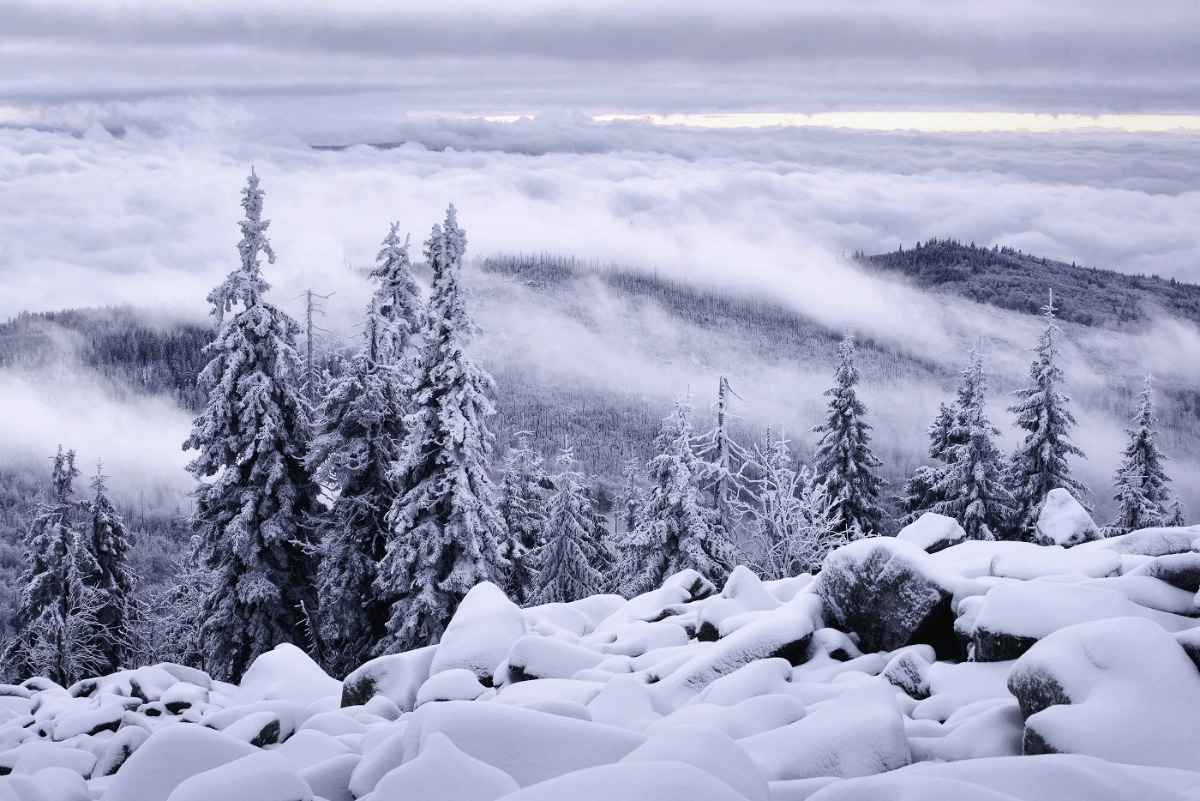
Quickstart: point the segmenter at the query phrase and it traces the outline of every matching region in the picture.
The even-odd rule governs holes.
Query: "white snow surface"
[[[137,668],[63,687],[41,677],[0,689],[0,801],[192,801],[383,801],[394,798],[508,800],[750,801],[967,798],[997,801],[1200,799],[1200,612],[1194,602],[1200,528],[1147,530],[1071,547],[968,541],[929,555],[914,541],[851,544],[837,570],[871,562],[854,557],[880,546],[953,596],[898,649],[863,653],[858,632],[833,629],[812,577],[767,582],[739,567],[719,591],[684,573],[636,599],[603,596],[521,610],[490,584],[474,588],[438,646],[372,660],[341,682],[329,677],[300,649],[283,645],[257,659],[238,686],[216,682],[196,669],[167,664]],[[974,662],[954,648],[972,643],[977,630],[1010,635],[1029,649],[1013,661]],[[898,573],[894,597],[868,597],[899,609],[928,601]]]
[[[1097,526],[1085,509],[1066,489],[1058,488],[1050,491],[1043,502],[1036,525],[1036,534],[1041,544],[1068,547],[1101,538],[1101,534]]]

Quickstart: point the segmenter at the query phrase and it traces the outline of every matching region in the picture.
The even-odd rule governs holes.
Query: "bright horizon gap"
[[[1113,114],[1087,115],[1070,113],[1058,114],[1027,112],[893,111],[840,111],[808,114],[780,112],[679,113],[665,114],[643,113],[609,113],[590,115],[595,122],[640,121],[659,126],[677,126],[722,129],[780,127],[821,127],[884,131],[911,130],[926,132],[1057,132],[1099,130],[1137,132],[1200,131],[1200,115],[1166,114]],[[462,115],[467,119],[483,119],[493,122],[515,122],[534,115],[528,114]]]

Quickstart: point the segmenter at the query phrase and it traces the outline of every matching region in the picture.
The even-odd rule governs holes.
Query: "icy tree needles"
[[[812,430],[821,434],[814,456],[814,470],[817,482],[823,486],[830,501],[835,504],[835,531],[852,539],[881,534],[884,513],[878,496],[884,481],[875,471],[882,463],[869,448],[871,426],[864,421],[866,409],[854,390],[860,378],[854,363],[855,347],[853,336],[847,335],[838,348],[839,361],[835,376],[836,385],[823,394],[830,397],[825,423]]]
[[[315,607],[316,536],[304,525],[316,502],[317,488],[304,466],[309,420],[298,378],[300,363],[294,343],[301,326],[262,297],[270,287],[261,274],[260,253],[272,264],[275,256],[264,233],[270,222],[261,218],[263,193],[253,171],[242,194],[245,217],[239,224],[243,235],[238,247],[242,264],[208,295],[219,330],[207,352],[212,358],[198,378],[209,394],[206,408],[196,420],[184,448],[200,451],[187,468],[200,482],[194,493],[196,504],[193,520],[199,561],[213,572],[213,588],[205,604],[202,634],[206,668],[218,677],[237,681],[256,656],[282,642],[306,645],[303,630],[305,610]],[[225,319],[240,304],[240,310]]]
[[[1057,488],[1067,489],[1081,501],[1089,490],[1073,477],[1066,459],[1070,454],[1084,458],[1084,452],[1068,440],[1068,434],[1075,421],[1067,406],[1069,399],[1055,388],[1063,381],[1063,373],[1056,363],[1059,353],[1054,341],[1060,330],[1055,323],[1052,294],[1049,304],[1043,308],[1046,323],[1034,349],[1036,356],[1031,365],[1026,387],[1013,392],[1021,400],[1007,410],[1016,415],[1015,425],[1027,432],[1024,441],[1014,450],[1011,460],[1008,482],[1013,493],[1015,510],[1010,527],[1010,536],[1027,539],[1031,537],[1041,505],[1049,492]]]
[[[434,274],[424,329],[424,339],[410,413],[405,418],[406,437],[392,474],[400,492],[387,517],[391,534],[375,585],[380,593],[397,592],[381,651],[407,650],[437,641],[459,601],[474,584],[488,579],[503,584],[507,563],[507,531],[493,504],[494,488],[486,470],[494,441],[484,419],[495,412],[487,393],[493,390],[493,379],[471,360],[464,349],[476,329],[465,308],[459,274],[466,245],[465,233],[458,228],[454,206],[449,206],[443,226],[435,225],[424,251]]]
[[[397,495],[389,473],[404,439],[403,421],[413,380],[413,356],[423,308],[418,287],[412,275],[407,242],[400,244],[395,223],[386,237],[371,276],[378,284],[367,309],[362,342],[343,375],[332,384],[318,411],[318,431],[307,459],[316,480],[338,490],[331,508],[316,519],[322,543],[322,559],[318,575],[319,631],[323,661],[332,674],[344,675],[372,656],[374,646],[384,638],[394,592],[386,596],[376,592],[377,565],[385,555],[388,529],[386,517]]]

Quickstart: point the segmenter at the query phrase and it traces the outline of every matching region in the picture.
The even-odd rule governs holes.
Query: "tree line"
[[[208,296],[216,331],[197,382],[206,400],[183,447],[196,453],[187,468],[197,480],[191,553],[175,584],[143,610],[129,603],[135,579],[127,565],[128,538],[98,472],[89,501],[73,495],[74,454],[60,452],[54,462],[52,494],[28,529],[18,632],[4,649],[4,670],[13,677],[40,672],[62,682],[117,668],[133,657],[167,659],[202,667],[220,679],[237,681],[255,657],[283,641],[300,645],[333,674],[343,675],[371,657],[436,643],[463,595],[480,581],[493,581],[520,604],[565,602],[600,592],[640,593],[685,569],[719,584],[737,563],[749,564],[770,579],[816,570],[828,551],[850,540],[888,533],[883,486],[858,385],[855,338],[844,337],[815,452],[808,465],[796,463],[786,438],[769,432],[748,445],[731,436],[733,387],[719,379],[714,426],[698,432],[691,398],[679,398],[658,431],[648,463],[630,462],[612,519],[604,517],[567,441],[550,470],[527,436],[516,435],[500,465],[488,421],[494,414],[495,383],[469,353],[476,326],[468,313],[460,278],[467,240],[452,204],[422,245],[433,278],[426,298],[414,277],[409,242],[392,223],[369,277],[374,286],[356,348],[312,389],[296,344],[303,328],[269,300],[263,265],[274,263],[258,176],[252,171],[242,192],[240,263]],[[956,518],[970,538],[1034,538],[1037,512],[1049,489],[1066,488],[1082,500],[1087,490],[1071,477],[1067,457],[1084,455],[1068,438],[1073,421],[1062,393],[1052,301],[1027,382],[1010,410],[1026,437],[1010,458],[1003,457],[985,411],[986,375],[981,351],[973,351],[953,404],[944,404],[930,432],[932,467],[919,468],[903,487],[901,503],[908,520],[930,511]],[[1169,498],[1147,380],[1117,481],[1120,512],[1112,531],[1182,522],[1182,509]]]

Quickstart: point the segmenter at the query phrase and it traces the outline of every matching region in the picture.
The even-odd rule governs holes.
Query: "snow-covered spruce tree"
[[[853,336],[848,334],[838,347],[839,362],[836,372],[836,385],[823,394],[830,397],[825,424],[814,427],[813,431],[821,434],[814,456],[813,467],[817,482],[823,486],[828,496],[837,507],[835,531],[853,539],[881,534],[883,517],[879,496],[884,481],[875,471],[882,463],[869,448],[871,426],[863,420],[867,409],[858,398],[854,388],[860,377],[854,363],[855,347]]]
[[[481,580],[503,582],[508,565],[504,555],[507,533],[493,502],[494,488],[487,471],[494,440],[484,420],[495,411],[487,394],[495,386],[490,376],[470,359],[465,348],[477,329],[467,312],[459,275],[466,242],[451,204],[443,225],[435,225],[424,249],[433,273],[412,410],[405,418],[406,439],[391,472],[399,493],[388,515],[389,538],[376,581],[377,592],[394,595],[387,636],[377,651],[395,653],[436,642],[465,593]]]
[[[94,608],[97,625],[91,637],[105,660],[101,673],[108,673],[128,665],[137,609],[134,600],[135,576],[126,558],[131,546],[129,533],[107,494],[106,479],[102,472],[102,466],[98,463],[97,472],[90,485],[95,495],[84,507],[88,518],[80,528],[76,541],[75,569],[84,592],[90,595],[90,605]]]
[[[389,471],[401,452],[405,430],[403,424],[413,383],[414,351],[421,306],[418,287],[412,276],[406,243],[400,243],[393,223],[370,277],[378,283],[366,312],[362,342],[342,375],[333,381],[316,415],[317,432],[307,458],[315,479],[336,491],[331,507],[316,517],[322,557],[318,573],[319,635],[323,665],[334,675],[345,675],[370,657],[387,634],[387,623],[395,596],[378,593],[375,582],[388,539],[387,515],[398,493]]]
[[[1116,535],[1143,528],[1173,524],[1177,515],[1171,505],[1172,499],[1167,487],[1170,478],[1166,475],[1163,463],[1168,459],[1159,449],[1151,377],[1146,377],[1133,418],[1134,428],[1126,431],[1130,439],[1123,452],[1123,458],[1115,474],[1116,498],[1119,504],[1117,516],[1110,526],[1111,533]]]
[[[706,467],[693,450],[693,434],[690,419],[692,407],[688,400],[678,399],[671,414],[664,418],[661,429],[655,440],[656,455],[650,462],[648,471],[651,487],[634,530],[628,533],[622,553],[621,575],[626,576],[622,591],[631,596],[658,587],[664,579],[681,570],[691,568],[715,583],[722,583],[732,566],[733,545],[727,532],[721,527],[715,511],[707,502],[699,485]]]
[[[897,499],[903,515],[901,522],[905,525],[914,521],[926,512],[930,511],[934,504],[944,499],[937,495],[935,489],[941,482],[947,469],[946,461],[952,434],[958,422],[954,407],[942,402],[939,406],[939,412],[934,422],[927,431],[930,440],[929,457],[943,464],[923,465],[916,469],[905,483]]]
[[[261,218],[263,194],[253,170],[241,195],[245,218],[241,221],[240,266],[207,296],[220,330],[205,352],[212,358],[198,377],[209,398],[183,447],[200,451],[187,468],[200,482],[193,494],[196,504],[192,520],[200,564],[212,571],[212,590],[204,605],[203,644],[206,669],[219,679],[237,681],[255,657],[283,642],[310,647],[304,628],[308,610],[315,609],[316,538],[305,522],[315,507],[318,489],[304,465],[310,427],[306,404],[299,388],[300,363],[294,343],[301,326],[263,298],[269,287],[261,273],[260,253],[272,264],[275,256],[264,233],[270,222]]]
[[[787,439],[772,439],[769,434],[765,443],[756,445],[752,456],[756,477],[750,487],[754,500],[746,509],[747,542],[743,550],[746,562],[765,579],[778,579],[818,570],[826,554],[847,542],[845,535],[836,531],[836,511],[823,486],[814,482],[812,472],[805,468],[796,469]]]
[[[71,485],[79,473],[74,464],[74,451],[63,452],[61,445],[53,461],[51,499],[41,505],[24,538],[27,567],[21,576],[23,588],[14,622],[17,634],[5,646],[2,660],[5,674],[10,681],[19,681],[34,675],[43,675],[65,686],[87,673],[98,674],[104,666],[104,659],[92,640],[96,624],[95,611],[81,585],[76,563],[80,502]]]
[[[969,539],[992,540],[1002,532],[1012,512],[1012,498],[1005,484],[1007,476],[1002,454],[994,441],[1000,432],[989,420],[986,413],[986,376],[981,350],[973,349],[958,389],[957,412],[943,451],[946,463],[931,494],[940,499],[932,504],[930,511],[957,519]]]
[[[498,508],[509,533],[510,552],[506,554],[511,564],[506,583],[508,595],[518,603],[523,604],[529,601],[535,590],[536,571],[529,561],[530,554],[542,545],[548,511],[545,493],[552,485],[545,473],[542,456],[530,444],[528,432],[517,432],[516,446],[510,449],[505,459],[501,490],[501,498]]]
[[[1046,496],[1052,489],[1063,488],[1071,492],[1078,500],[1082,500],[1089,490],[1072,476],[1066,457],[1073,455],[1085,458],[1082,451],[1068,440],[1069,430],[1076,422],[1067,407],[1069,399],[1055,388],[1063,381],[1063,373],[1056,363],[1059,352],[1053,339],[1061,331],[1055,323],[1052,293],[1049,304],[1042,309],[1046,322],[1033,350],[1036,355],[1031,365],[1026,386],[1013,392],[1021,400],[1007,409],[1016,415],[1015,425],[1026,432],[1024,440],[1014,449],[1009,467],[1008,485],[1013,495],[1014,513],[1007,528],[1009,538],[1027,539],[1033,531],[1040,508]]]
[[[736,396],[725,376],[721,376],[719,382],[718,399],[716,403],[716,420],[714,428],[698,437],[695,444],[696,452],[706,464],[701,483],[711,494],[711,504],[716,511],[719,523],[726,531],[733,532],[740,507],[736,502],[737,494],[745,486],[741,470],[749,459],[746,450],[731,438],[729,431],[731,416],[729,409],[731,396]]]
[[[570,448],[565,448],[556,459],[558,471],[554,480],[556,489],[548,502],[548,513],[543,525],[543,544],[530,554],[537,585],[528,602],[534,604],[573,601],[602,592],[607,587],[604,572],[608,566],[608,555],[603,545],[606,530],[604,518],[598,514],[593,501],[588,495]]]

